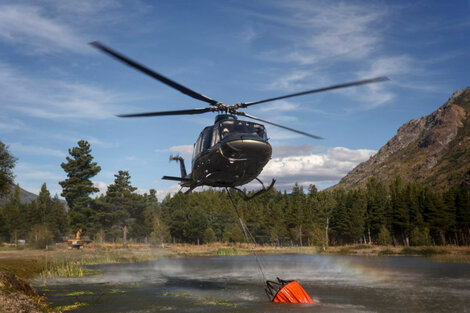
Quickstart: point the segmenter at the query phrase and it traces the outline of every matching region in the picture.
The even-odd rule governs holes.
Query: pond
[[[54,306],[70,305],[79,302],[87,305],[77,307],[73,312],[214,312],[422,312],[470,312],[470,264],[434,263],[432,259],[420,257],[376,257],[325,255],[292,255],[267,255],[261,257],[267,279],[281,278],[288,280],[297,280],[317,303],[312,305],[284,304],[274,304],[269,302],[263,288],[262,277],[253,256],[165,259],[144,263],[102,265],[90,267],[100,270],[101,274],[82,278],[64,278],[35,281],[37,288],[47,296]]]

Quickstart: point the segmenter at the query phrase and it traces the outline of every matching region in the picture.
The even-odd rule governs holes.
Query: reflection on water
[[[46,287],[39,287],[54,305],[68,305],[80,301],[88,304],[72,312],[159,312],[163,311],[184,312],[369,312],[465,312],[470,310],[470,264],[433,263],[430,259],[415,257],[375,257],[308,255],[271,255],[262,257],[268,279],[278,277],[298,280],[311,297],[320,303],[312,305],[271,304],[265,295],[261,278],[254,258],[249,256],[206,258],[170,259],[138,264],[119,264],[95,266],[101,270],[102,275],[92,277],[49,280]]]

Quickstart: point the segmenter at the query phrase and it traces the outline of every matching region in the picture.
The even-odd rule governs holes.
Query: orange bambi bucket
[[[275,303],[299,303],[310,304],[315,303],[297,281],[287,281],[277,278],[277,282],[273,281],[266,281],[266,292],[271,301]]]

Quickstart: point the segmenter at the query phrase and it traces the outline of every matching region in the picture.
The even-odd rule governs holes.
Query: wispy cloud
[[[236,38],[245,43],[250,43],[255,40],[258,36],[258,34],[253,27],[249,26],[245,26],[243,30],[242,30]]]
[[[286,48],[264,52],[263,57],[274,61],[295,62],[303,65],[342,59],[358,59],[369,55],[380,42],[381,38],[378,32],[378,27],[385,13],[383,7],[379,9],[370,6],[341,2],[325,2],[313,4],[309,1],[282,1],[277,3],[286,13],[281,16],[264,14],[253,12],[251,14],[274,23],[284,25],[291,28],[294,33],[291,38],[282,38],[293,43]]]
[[[34,155],[41,155],[59,157],[65,157],[65,153],[59,150],[52,149],[40,146],[34,145],[25,145],[21,143],[15,142],[9,144],[11,149],[14,152],[12,153],[19,152]]]
[[[0,63],[0,98],[3,110],[15,111],[23,114],[41,118],[54,119],[82,118],[93,119],[102,119],[114,117],[113,113],[120,109],[119,101],[122,101],[122,95],[90,85],[79,83],[40,78],[29,77],[13,69],[7,65]]]
[[[6,4],[0,6],[0,39],[10,44],[29,46],[31,49],[24,49],[25,52],[47,53],[54,51],[67,50],[82,53],[90,51],[86,44],[86,40],[74,30],[62,23],[54,20],[47,16],[48,12],[41,8],[33,5]]]
[[[0,118],[0,130],[6,132],[16,131],[24,128],[25,126],[24,122],[20,121],[22,120],[14,119],[10,119]]]

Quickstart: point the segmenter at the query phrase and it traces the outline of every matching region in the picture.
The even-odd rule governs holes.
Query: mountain
[[[358,165],[343,178],[335,187],[354,188],[365,186],[370,176],[382,181],[389,181],[399,176],[406,181],[417,181],[435,189],[464,184],[470,188],[470,86],[465,89],[456,91],[446,103],[429,115],[407,122],[399,128],[396,135],[390,140],[373,156],[368,160]]]
[[[20,187],[20,202],[24,204],[28,204],[30,203],[37,198],[37,195],[25,190]],[[9,196],[2,198],[0,198],[0,205],[2,205],[8,202]],[[16,185],[12,185],[11,190],[12,194],[15,191]]]

